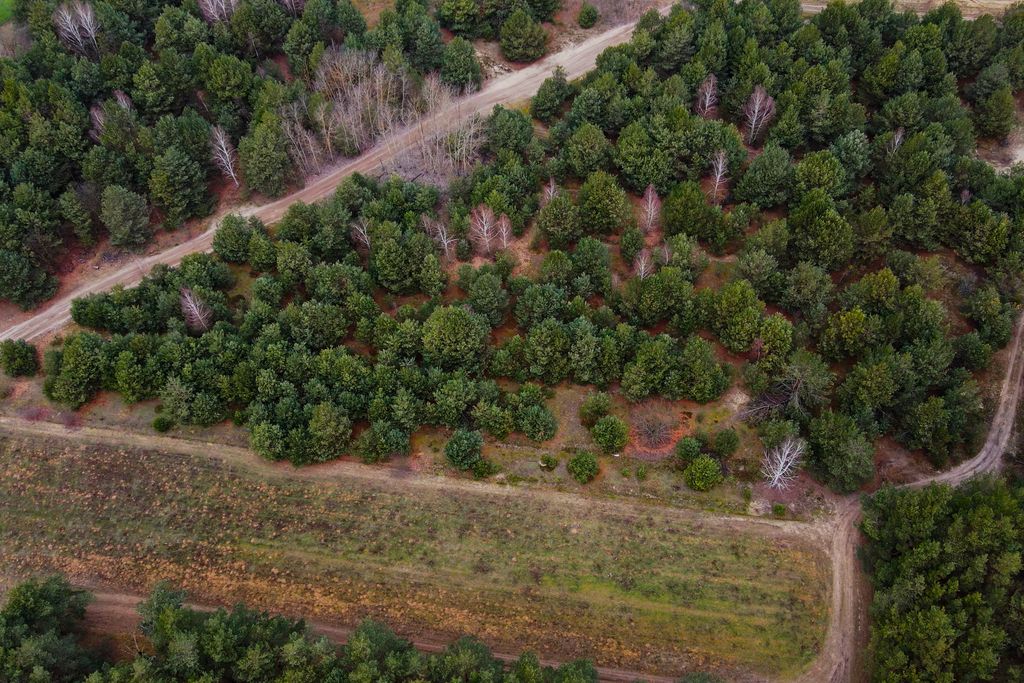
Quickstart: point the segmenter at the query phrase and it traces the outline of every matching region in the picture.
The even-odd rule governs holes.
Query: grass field
[[[802,524],[782,529],[766,524],[731,521],[697,513],[554,493],[453,482],[393,472],[376,479],[305,481],[254,473],[205,458],[54,443],[31,445],[12,438],[0,448],[0,572],[9,577],[59,570],[80,581],[144,592],[157,580],[170,579],[209,603],[243,600],[266,608],[346,623],[368,616],[384,619],[405,634],[447,637],[473,632],[504,652],[530,648],[552,658],[591,657],[606,665],[675,674],[693,667],[717,666],[725,671],[777,676],[795,672],[812,659],[822,640],[826,613],[827,559],[801,537]]]
[[[13,14],[14,0],[0,0],[0,24],[6,23],[8,21],[12,18]]]

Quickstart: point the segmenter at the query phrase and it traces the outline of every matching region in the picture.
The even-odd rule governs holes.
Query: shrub
[[[25,340],[4,340],[0,346],[0,365],[9,377],[34,376],[38,370],[38,360],[35,346]]]
[[[739,437],[737,433],[734,429],[730,428],[719,431],[715,436],[711,448],[712,452],[716,454],[719,458],[724,458],[735,453],[739,445]]]
[[[483,437],[479,431],[471,431],[460,429],[455,432],[445,447],[445,455],[449,462],[458,469],[464,471],[475,467],[481,459],[481,450],[483,443]]]
[[[701,451],[701,443],[696,437],[682,437],[677,443],[675,447],[675,455],[681,466],[685,468],[699,456]]]
[[[620,451],[626,444],[628,440],[628,427],[622,419],[615,416],[607,415],[598,420],[591,429],[591,435],[596,443],[607,453],[614,453]]]
[[[694,490],[703,492],[708,491],[721,482],[722,478],[721,468],[716,460],[706,455],[700,455],[689,464],[684,471],[684,480],[688,487]]]
[[[559,461],[558,457],[554,455],[546,453],[541,456],[539,463],[541,468],[547,471],[551,471],[557,468]]]
[[[599,466],[596,458],[591,452],[580,452],[573,456],[568,463],[567,468],[569,472],[578,483],[585,484],[593,480],[599,472]]]
[[[496,464],[481,457],[474,464],[471,469],[475,478],[480,479],[484,479],[493,475],[500,471],[500,467]]]
[[[587,396],[582,402],[579,409],[579,418],[581,423],[588,428],[593,427],[596,422],[610,412],[611,404],[611,397],[606,393],[601,392]]]
[[[600,13],[595,6],[589,3],[584,3],[581,7],[577,17],[578,24],[581,28],[586,29],[592,28],[596,24],[600,17]]]
[[[787,510],[786,504],[776,503],[772,504],[772,512],[773,516],[778,517],[785,517]]]
[[[542,405],[530,405],[523,409],[518,417],[519,429],[530,440],[540,442],[553,438],[557,430],[557,420],[552,412]]]
[[[159,415],[154,418],[152,425],[153,429],[158,432],[163,433],[167,432],[175,426],[174,420],[165,415]]]
[[[542,26],[535,21],[525,9],[517,9],[500,28],[500,44],[502,52],[506,58],[514,62],[532,62],[543,56],[546,50],[547,35]]]

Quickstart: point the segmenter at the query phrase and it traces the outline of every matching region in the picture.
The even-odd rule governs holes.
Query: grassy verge
[[[13,16],[14,0],[0,0],[0,24],[3,24],[9,21]]]
[[[8,440],[0,449],[0,570],[10,577],[60,569],[75,578],[142,591],[161,578],[171,579],[204,600],[224,602],[243,600],[266,608],[348,622],[368,615],[384,619],[406,634],[445,636],[474,632],[505,652],[530,647],[553,659],[586,656],[606,665],[674,673],[709,663],[727,670],[778,676],[794,672],[815,656],[824,632],[827,560],[796,534],[767,525],[751,526],[690,512],[491,487],[411,486],[398,472],[380,481],[344,480],[300,481],[255,475],[198,457]]]

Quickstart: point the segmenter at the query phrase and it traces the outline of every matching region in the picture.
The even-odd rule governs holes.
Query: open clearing
[[[723,519],[685,511],[462,482],[434,487],[414,485],[398,472],[378,479],[351,477],[311,480],[259,472],[206,457],[14,437],[0,445],[0,573],[7,577],[61,570],[75,582],[145,592],[159,579],[172,580],[201,601],[224,605],[243,600],[259,607],[347,624],[367,616],[383,619],[409,636],[453,637],[470,631],[504,652],[531,648],[552,659],[590,657],[600,664],[661,674],[713,666],[745,680],[796,674],[814,658],[821,645],[827,613],[828,560],[810,536],[818,531],[806,524]]]

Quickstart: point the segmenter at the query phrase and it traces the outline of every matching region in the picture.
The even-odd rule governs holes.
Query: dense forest
[[[53,295],[57,284],[55,273],[69,245],[89,246],[106,236],[113,247],[138,248],[151,238],[155,227],[175,228],[189,219],[208,215],[216,203],[215,184],[275,197],[340,156],[358,155],[383,135],[479,85],[483,75],[473,47],[462,37],[444,43],[439,22],[418,0],[399,0],[371,29],[349,0],[187,0],[183,2],[100,0],[15,0],[15,15],[27,28],[28,44],[0,61],[0,297],[28,309]]]
[[[875,591],[871,608],[872,628],[871,645],[875,681],[932,681],[939,683],[979,680],[1024,681],[1024,576],[1021,559],[1024,548],[1024,489],[995,478],[970,481],[956,489],[935,485],[922,489],[886,489],[867,499],[862,528],[868,540],[863,557]]]
[[[73,588],[62,577],[24,582],[10,590],[0,611],[0,678],[8,683],[168,683],[175,681],[219,681],[223,683],[267,683],[285,681],[296,683],[450,683],[456,681],[477,681],[481,683],[585,683],[598,681],[595,667],[584,659],[554,668],[541,665],[536,656],[526,652],[508,665],[496,658],[484,644],[471,637],[460,638],[439,654],[424,654],[377,622],[363,621],[340,649],[322,638],[313,638],[303,622],[244,608],[203,612],[184,606],[184,594],[165,585],[157,586],[149,599],[139,604],[140,628],[133,642],[139,650],[132,660],[116,663],[106,660],[103,651],[82,646],[83,620],[89,594]],[[683,683],[718,683],[719,679],[702,673],[682,678]]]
[[[442,190],[397,179],[349,178],[323,205],[294,204],[273,231],[252,219],[229,217],[217,233],[213,255],[192,255],[177,269],[158,269],[140,286],[75,301],[73,319],[93,331],[75,332],[45,356],[46,392],[55,400],[77,408],[103,389],[118,391],[127,401],[161,398],[157,429],[231,419],[247,426],[257,452],[299,463],[325,460],[353,450],[369,461],[408,451],[410,433],[428,423],[459,430],[449,458],[459,467],[491,471],[478,455],[483,433],[501,440],[514,431],[543,442],[558,429],[540,386],[567,382],[617,390],[631,402],[655,396],[709,403],[739,380],[752,398],[742,417],[757,426],[766,449],[766,478],[782,487],[802,462],[837,491],[854,491],[873,476],[873,441],[887,434],[941,466],[960,457],[976,436],[985,409],[975,375],[1008,340],[1021,291],[1023,173],[999,174],[973,154],[979,137],[1004,138],[1015,120],[1014,93],[1024,85],[1024,8],[967,22],[951,4],[919,17],[879,0],[831,6],[805,21],[795,0],[719,2],[642,17],[630,42],[604,51],[592,73],[574,84],[555,72],[533,97],[529,114],[499,107],[483,121],[478,163]],[[685,438],[678,449],[680,465],[698,463],[706,481],[716,481],[714,450]],[[624,432],[614,418],[602,421],[600,440],[615,446]]]

